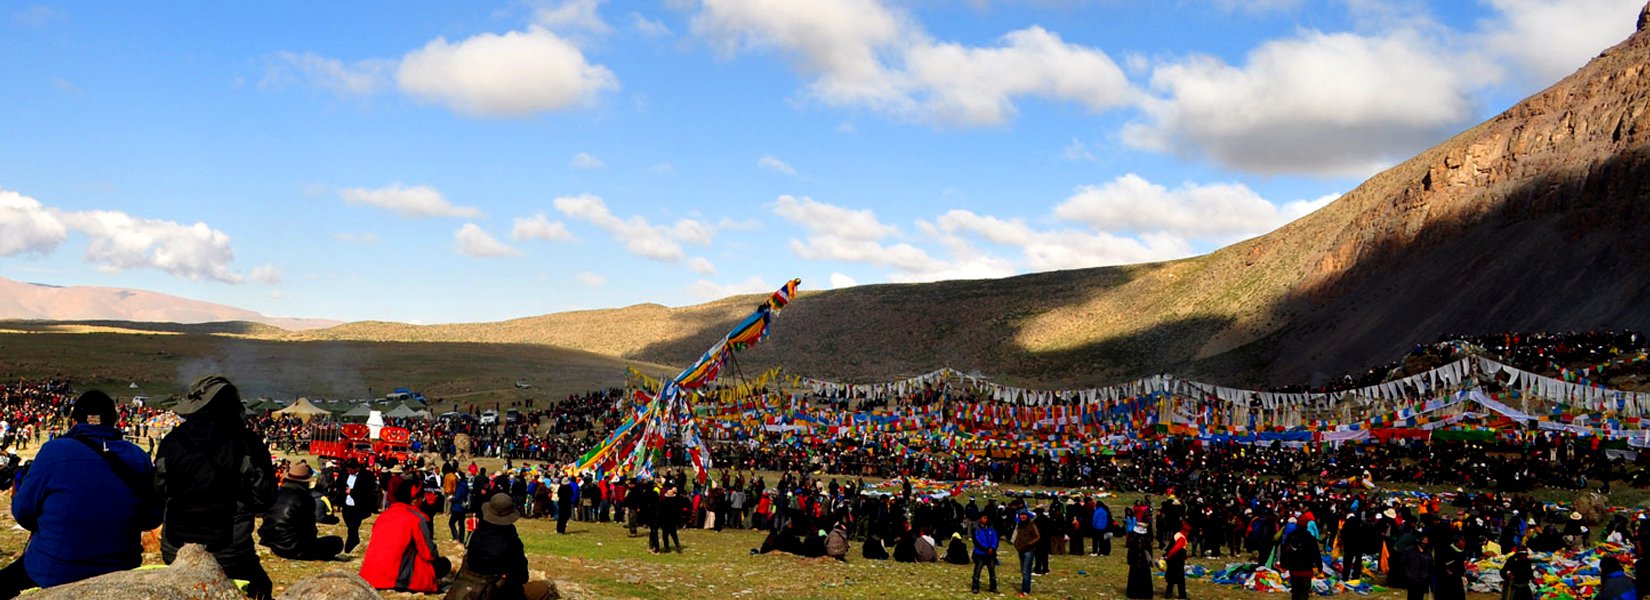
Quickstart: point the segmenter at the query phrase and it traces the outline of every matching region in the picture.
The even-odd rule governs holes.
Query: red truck
[[[313,423],[309,453],[324,459],[342,461],[355,457],[362,465],[371,465],[391,458],[397,463],[406,461],[408,456],[410,433],[407,429],[396,427],[381,427],[377,441],[370,438],[370,429],[366,424],[354,423],[343,424],[333,423]]]

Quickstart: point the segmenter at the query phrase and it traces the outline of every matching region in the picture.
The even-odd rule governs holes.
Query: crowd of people
[[[895,432],[753,438],[726,427],[706,430],[716,474],[690,478],[683,447],[658,448],[656,477],[566,476],[562,468],[596,446],[635,406],[626,389],[599,390],[541,406],[519,405],[519,418],[491,425],[467,418],[393,421],[411,432],[409,460],[339,461],[303,456],[312,427],[298,419],[245,414],[238,388],[217,376],[199,379],[170,411],[128,403],[54,379],[0,385],[0,487],[12,487],[14,517],[33,537],[22,557],[0,570],[0,599],[135,566],[142,560],[141,534],[158,526],[162,559],[170,564],[183,544],[201,544],[255,598],[268,598],[273,587],[254,544],[285,560],[327,560],[362,549],[361,576],[378,589],[436,593],[442,586],[503,592],[509,598],[545,598],[550,588],[529,580],[517,519],[552,519],[559,534],[575,521],[622,526],[656,553],[682,552],[681,529],[761,531],[754,553],[972,565],[971,590],[998,591],[997,568],[1010,552],[1021,567],[1017,590],[1027,594],[1053,554],[1125,555],[1129,598],[1186,597],[1183,567],[1189,557],[1243,556],[1285,572],[1301,598],[1317,571],[1333,568],[1344,579],[1356,578],[1374,556],[1389,585],[1458,600],[1461,565],[1492,543],[1506,550],[1553,551],[1606,539],[1645,546],[1650,530],[1643,519],[1602,522],[1521,495],[1537,487],[1608,490],[1613,481],[1650,486],[1649,453],[1623,452],[1597,438],[1564,431],[1515,430],[1481,441],[1412,440],[1373,444],[1247,443],[1140,434],[1100,452],[1028,452],[1013,448],[961,449]],[[1509,363],[1538,373],[1562,364],[1589,363],[1583,373],[1628,374],[1647,362],[1618,360],[1645,347],[1637,333],[1479,336],[1466,342],[1502,354]],[[901,394],[788,396],[776,401],[796,407],[872,414],[913,408],[960,415],[996,399],[931,387]],[[1008,498],[917,484],[929,480],[968,481],[1069,490]],[[1414,502],[1370,488],[1377,482],[1460,486],[1477,490]],[[1393,369],[1453,359],[1464,345],[1454,341],[1421,348]],[[1515,551],[1503,576],[1514,588],[1530,580],[1527,557]],[[467,547],[459,565],[439,552],[438,531]],[[490,471],[460,457],[502,458],[505,468]],[[1143,496],[1129,500],[1084,490],[1133,490]],[[34,462],[18,460],[16,450],[36,447]],[[1607,584],[1619,589],[1621,577],[1606,564]],[[1371,374],[1329,385],[1365,386]],[[342,536],[321,535],[327,524],[342,525]],[[897,482],[868,488],[866,477]],[[276,462],[271,449],[299,457]],[[1016,423],[977,424],[1011,430]]]

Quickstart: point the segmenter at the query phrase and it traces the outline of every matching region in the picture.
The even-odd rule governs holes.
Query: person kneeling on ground
[[[451,571],[451,561],[440,556],[435,545],[430,521],[423,513],[412,506],[411,502],[419,487],[418,482],[402,481],[391,488],[390,504],[378,517],[373,525],[360,572],[361,577],[376,589],[408,592],[431,593],[438,591],[438,581]]]
[[[966,565],[970,563],[968,547],[964,541],[961,532],[954,533],[948,546],[945,558],[945,562],[956,565]]]
[[[161,525],[162,513],[152,494],[152,469],[146,453],[136,445],[122,440],[113,400],[101,391],[88,391],[76,400],[70,413],[74,424],[65,435],[46,443],[18,485],[11,506],[17,523],[34,534],[22,556],[0,571],[0,598],[11,598],[28,588],[57,586],[112,572],[136,568],[142,561],[141,533]]]
[[[269,547],[276,556],[292,560],[331,560],[343,550],[343,538],[336,536],[318,537],[316,501],[309,488],[313,470],[305,463],[300,462],[288,469],[284,480],[278,489],[276,499],[258,531],[261,545]]]
[[[467,553],[454,585],[483,584],[494,579],[500,580],[490,600],[547,600],[554,597],[551,584],[541,581],[528,581],[528,563],[522,541],[514,524],[522,515],[516,511],[514,500],[507,494],[500,493],[494,495],[482,508],[481,517],[470,540]]]
[[[843,562],[847,562],[846,556],[849,550],[849,544],[846,526],[844,522],[840,521],[835,525],[826,542],[825,555]]]

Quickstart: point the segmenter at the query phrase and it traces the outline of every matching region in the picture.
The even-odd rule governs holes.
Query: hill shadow
[[[1517,185],[1473,192],[1493,207],[1450,218],[1433,217],[1411,232],[1396,225],[1360,241],[1355,261],[1313,284],[1297,282],[1280,299],[1261,308],[1282,326],[1253,336],[1254,341],[1213,356],[1197,358],[1200,347],[1236,324],[1224,315],[1166,318],[1137,331],[1059,350],[1027,351],[1014,338],[1038,315],[1079,305],[1162,268],[1159,264],[1034,274],[994,281],[943,282],[919,286],[881,285],[813,293],[800,298],[774,321],[772,339],[736,356],[744,372],[781,364],[796,373],[861,381],[888,381],[945,366],[999,377],[1002,382],[1031,386],[1100,385],[1167,371],[1229,385],[1277,385],[1315,383],[1392,361],[1414,347],[1450,333],[1583,330],[1594,328],[1650,328],[1650,238],[1650,151],[1639,147],[1582,167],[1553,169]],[[634,357],[668,364],[687,365],[737,322],[737,318],[707,319],[690,336],[647,346]],[[1432,181],[1423,174],[1385,202],[1424,211]]]
[[[1234,352],[1241,360],[1223,356],[1200,362],[1194,369],[1213,378],[1255,373],[1264,384],[1313,383],[1395,360],[1417,344],[1429,344],[1446,334],[1650,328],[1650,206],[1650,150],[1640,146],[1583,167],[1551,170],[1508,191],[1495,208],[1463,218],[1430,220],[1407,241],[1392,233],[1367,244],[1356,264],[1321,283],[1299,289],[1271,309],[1278,313],[1297,315],[1288,328]],[[1418,180],[1393,201],[1421,205],[1430,182]]]

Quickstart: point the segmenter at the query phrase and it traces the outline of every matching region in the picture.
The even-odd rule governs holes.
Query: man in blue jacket
[[[975,528],[973,536],[974,546],[973,557],[974,567],[971,591],[978,594],[980,590],[980,574],[982,567],[989,571],[989,593],[998,593],[995,569],[997,558],[997,551],[999,544],[999,537],[996,531],[991,525],[989,517],[981,515],[979,519],[979,526]]]
[[[46,588],[140,566],[142,558],[141,533],[161,525],[161,511],[151,492],[152,468],[145,450],[123,440],[113,399],[95,389],[80,396],[73,405],[71,417],[75,424],[66,434],[44,445],[17,488],[11,508],[17,523],[34,534],[22,558],[0,571],[0,598],[11,598],[32,587]]]
[[[1109,556],[1111,552],[1111,533],[1112,527],[1110,509],[1104,502],[1097,499],[1095,508],[1091,518],[1091,524],[1093,531],[1093,539],[1091,556]]]

